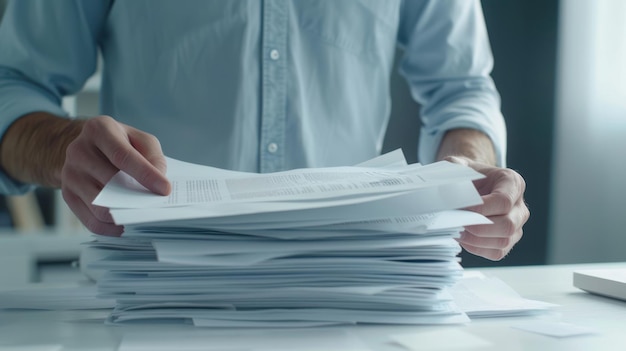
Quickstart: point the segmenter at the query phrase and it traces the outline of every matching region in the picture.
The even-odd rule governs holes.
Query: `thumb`
[[[466,166],[469,166],[471,161],[471,160],[465,157],[461,156],[446,156],[443,160],[454,163],[459,164]]]

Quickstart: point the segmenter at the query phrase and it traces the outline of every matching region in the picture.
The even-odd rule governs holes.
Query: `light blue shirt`
[[[18,117],[38,110],[66,116],[60,105],[63,96],[78,92],[96,69],[99,49],[104,60],[100,102],[101,112],[158,137],[166,155],[186,161],[242,171],[269,172],[293,168],[350,165],[380,154],[390,111],[390,76],[397,44],[405,49],[400,72],[407,80],[413,97],[422,105],[419,156],[421,163],[433,162],[441,139],[446,130],[463,127],[481,130],[493,140],[500,164],[504,166],[506,135],[499,97],[490,75],[493,61],[479,0],[359,0],[251,0],[247,1],[169,0],[20,0],[10,2],[0,31],[0,134]],[[27,187],[11,180],[3,173],[0,180],[0,193],[24,192]]]

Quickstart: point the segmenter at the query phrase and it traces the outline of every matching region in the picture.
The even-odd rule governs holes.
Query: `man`
[[[3,193],[27,192],[35,184],[62,188],[65,201],[87,228],[98,234],[121,235],[123,228],[114,224],[108,210],[90,204],[105,183],[119,170],[124,170],[156,194],[169,193],[162,147],[169,156],[196,163],[244,171],[269,172],[293,168],[346,165],[363,161],[380,153],[390,109],[389,78],[396,44],[406,49],[401,71],[406,78],[415,99],[423,105],[419,156],[422,164],[444,159],[469,165],[488,176],[476,184],[485,204],[471,208],[493,219],[494,225],[468,227],[459,240],[467,251],[494,260],[502,259],[522,236],[522,227],[530,215],[523,199],[525,183],[520,175],[504,167],[506,148],[505,125],[499,109],[499,97],[490,77],[492,57],[479,1],[453,0],[380,1],[286,0],[246,1],[88,0],[23,0],[10,2],[0,32],[0,154]],[[98,49],[103,56],[102,115],[86,120],[67,119],[59,104],[61,97],[78,91],[96,68]]]

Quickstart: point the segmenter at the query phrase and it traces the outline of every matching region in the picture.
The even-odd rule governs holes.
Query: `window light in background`
[[[560,5],[559,51],[558,59],[554,168],[552,185],[551,236],[549,243],[549,263],[616,261],[626,261],[626,20],[626,2],[621,0],[561,0]]]

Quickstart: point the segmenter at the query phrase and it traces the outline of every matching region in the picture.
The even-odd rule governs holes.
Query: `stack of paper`
[[[114,323],[143,319],[190,320],[201,326],[309,326],[351,323],[429,324],[465,322],[468,317],[456,308],[447,289],[463,275],[457,257],[460,247],[455,239],[464,226],[489,223],[485,217],[472,212],[453,210],[482,202],[471,181],[483,176],[469,168],[446,162],[423,166],[418,164],[408,165],[399,150],[353,167],[303,169],[267,174],[254,174],[229,171],[168,159],[168,176],[173,186],[172,194],[165,197],[152,194],[123,172],[116,175],[95,200],[94,204],[109,207],[116,223],[126,226],[122,238],[98,237],[89,245],[109,254],[90,268],[106,271],[98,283],[99,296],[118,301],[110,319]]]

